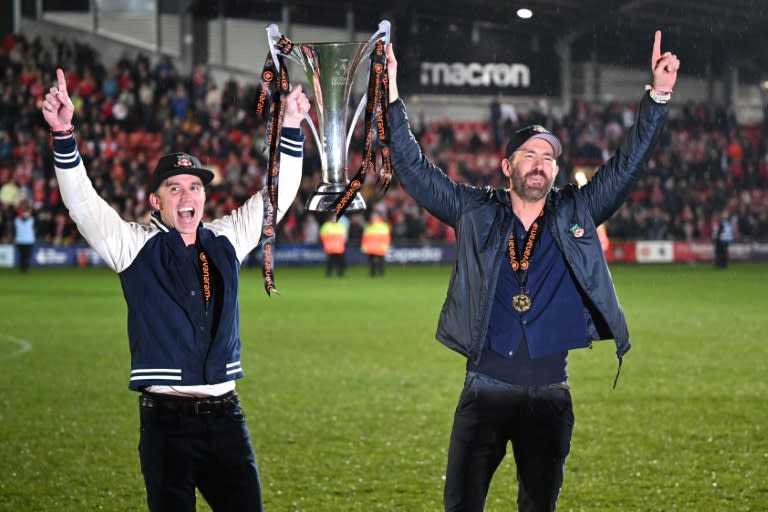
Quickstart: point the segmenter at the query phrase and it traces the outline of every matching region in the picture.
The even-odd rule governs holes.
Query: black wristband
[[[52,137],[65,137],[73,134],[75,130],[74,125],[71,125],[69,129],[59,131],[49,130]]]

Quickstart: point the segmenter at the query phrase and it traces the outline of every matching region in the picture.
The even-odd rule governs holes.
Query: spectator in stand
[[[501,146],[504,139],[504,133],[502,123],[501,98],[501,94],[498,97],[494,98],[490,105],[490,118],[492,138],[494,149],[497,151],[501,151]]]
[[[191,102],[185,86],[182,84],[178,84],[176,90],[176,91],[171,100],[172,113],[175,118],[183,121],[187,118],[187,114],[190,107]]]
[[[207,160],[220,159],[223,167],[234,152],[242,167],[242,180],[227,180],[227,193],[208,197],[211,203],[228,196],[246,197],[263,182],[263,164],[260,150],[243,135],[262,136],[264,124],[248,110],[256,84],[239,85],[234,78],[218,85],[211,77],[205,103],[191,102],[185,122],[171,123],[171,100],[178,84],[186,85],[188,97],[197,97],[192,84],[200,78],[181,76],[170,58],[163,56],[155,67],[146,56],[126,53],[116,62],[102,62],[98,51],[87,45],[60,40],[28,40],[21,34],[6,38],[6,47],[0,48],[0,129],[5,128],[9,139],[5,144],[6,163],[0,157],[0,188],[11,178],[2,175],[2,168],[14,169],[25,155],[44,155],[48,161],[36,166],[45,182],[43,198],[58,189],[50,184],[53,167],[45,149],[47,130],[40,124],[38,86],[53,81],[53,62],[70,63],[70,76],[78,91],[70,97],[77,108],[80,150],[88,169],[95,174],[107,176],[118,160],[130,160],[134,156],[153,161],[160,153],[182,148]],[[648,177],[658,177],[665,198],[658,205],[675,228],[665,231],[667,239],[688,238],[710,241],[713,217],[726,206],[722,199],[736,198],[737,203],[729,206],[733,212],[742,212],[742,204],[757,219],[768,207],[768,197],[760,192],[768,188],[768,146],[764,126],[739,126],[733,113],[718,105],[688,103],[660,137],[658,155],[649,162]],[[575,102],[572,112],[553,123],[552,130],[565,145],[555,186],[561,188],[568,184],[575,150],[587,131],[603,157],[612,151],[620,135],[616,123],[625,131],[635,119],[636,103],[600,105]],[[489,157],[496,161],[496,152],[483,149],[471,160],[463,158],[459,168],[457,154],[467,147],[458,141],[452,146],[439,145],[441,169],[458,181],[501,186],[500,173],[487,174]],[[623,238],[620,233],[632,233],[631,238],[645,238],[651,229],[644,211],[651,208],[643,180],[624,206],[631,211],[624,228],[611,221],[611,238]],[[98,150],[108,133],[104,126],[120,118],[127,77],[131,79],[135,104],[123,123],[124,135],[140,142],[129,147],[121,142],[121,132],[114,132],[120,150],[105,159]],[[390,208],[394,234],[428,242],[453,234],[453,230],[433,230],[420,211],[415,224],[409,212],[409,224],[399,226],[393,221],[406,218],[404,213]],[[301,202],[320,178],[318,153],[311,138],[306,142]],[[501,122],[508,136],[513,125],[531,124],[533,112],[516,107],[510,99],[500,105]],[[742,144],[742,178],[730,181],[728,143],[732,134]],[[437,124],[426,125],[419,137],[427,157],[438,149]],[[41,229],[57,219],[57,204],[46,201],[34,207]],[[117,81],[118,95],[112,107],[101,92],[108,75],[107,67]],[[760,220],[748,236],[755,240],[768,239],[768,232]],[[311,214],[302,210],[295,212],[298,233]],[[65,215],[63,232],[83,242]],[[99,191],[112,202],[113,187],[105,179]],[[212,142],[210,156],[204,146],[204,140],[223,140],[219,151]],[[721,177],[726,195],[711,189]],[[693,220],[683,220],[686,205],[695,213]],[[406,196],[397,208],[410,207],[414,201]],[[169,119],[163,146],[158,135]],[[478,119],[488,119],[488,110],[478,110]],[[253,166],[244,155],[250,153],[256,161]],[[40,233],[40,241],[55,235]],[[146,204],[145,198],[136,198],[137,204]],[[212,212],[217,204],[209,204],[207,211]],[[234,188],[248,191],[234,194]],[[26,65],[27,73],[19,80]]]
[[[12,175],[14,176],[0,185],[0,205],[16,207],[22,198],[22,192],[18,182],[18,176]],[[11,173],[2,173],[10,176],[11,176]]]
[[[314,215],[306,215],[305,211],[300,243],[312,245],[320,243],[320,237],[319,233],[320,227],[317,221],[317,217]],[[298,204],[295,209],[303,208],[303,204]]]

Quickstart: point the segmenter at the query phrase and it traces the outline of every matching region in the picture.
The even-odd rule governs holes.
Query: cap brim
[[[204,186],[206,186],[214,179],[214,173],[208,169],[198,168],[177,168],[164,174],[162,178],[155,183],[152,192],[156,191],[165,180],[171,177],[179,175],[187,174],[196,176],[200,178]]]
[[[201,178],[204,186],[208,185],[212,181],[214,177],[214,173],[208,169],[198,168],[194,168],[195,172],[191,173],[187,172],[185,173],[193,174]]]
[[[559,157],[562,153],[562,146],[560,141],[557,137],[550,133],[539,133],[530,137],[528,140],[533,139],[542,139],[549,143],[552,146],[555,158]]]

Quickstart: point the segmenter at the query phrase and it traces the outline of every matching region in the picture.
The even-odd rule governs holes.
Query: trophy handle
[[[273,60],[275,66],[278,71],[280,70],[280,62],[275,51],[275,46],[280,38],[281,36],[278,26],[275,24],[271,24],[266,28],[269,46],[269,50]]]
[[[382,20],[379,25],[378,30],[369,38],[366,50],[363,58],[368,57],[373,50],[375,44],[378,40],[383,38],[385,46],[391,41],[391,23],[387,20]],[[366,91],[363,95],[359,103],[353,116],[347,136],[345,151],[348,153],[355,126],[367,102],[367,87]]]
[[[280,63],[275,48],[282,36],[277,24],[271,24],[266,28],[269,46],[269,50],[277,70],[280,71]],[[297,59],[293,52],[291,52],[285,56],[304,66],[304,63]]]
[[[282,36],[282,35],[277,24],[271,24],[266,28],[269,45],[269,50],[277,70],[280,71],[280,61],[274,48]],[[306,123],[309,127],[317,147],[321,147],[320,139],[315,126],[308,112],[306,113],[305,118]],[[302,67],[306,72],[306,63],[301,53],[299,51],[297,56],[296,52],[291,52],[285,56],[302,66]]]

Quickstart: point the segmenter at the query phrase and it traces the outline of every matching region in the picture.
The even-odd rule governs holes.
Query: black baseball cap
[[[516,131],[511,137],[506,147],[505,155],[508,157],[527,141],[534,138],[542,139],[548,142],[553,148],[555,158],[559,157],[562,152],[562,145],[560,141],[556,136],[540,125],[530,125]]]
[[[182,152],[178,152],[164,155],[159,159],[151,178],[150,189],[151,192],[156,192],[162,182],[170,177],[183,174],[188,174],[196,176],[200,178],[204,186],[208,185],[212,180],[214,176],[213,172],[207,169],[202,168],[200,161],[195,157],[189,154]]]

